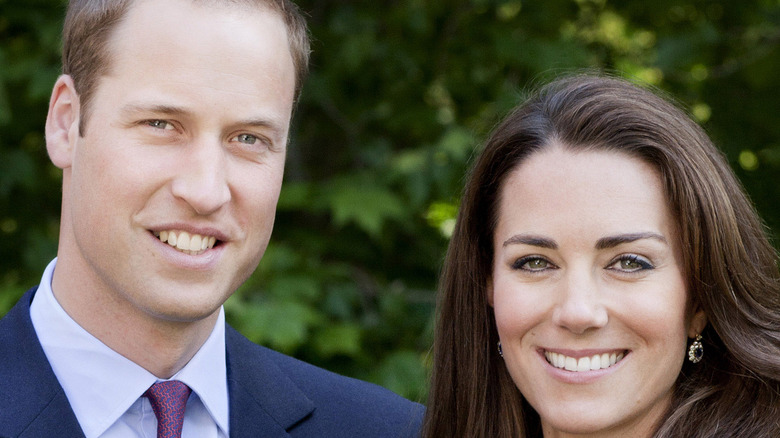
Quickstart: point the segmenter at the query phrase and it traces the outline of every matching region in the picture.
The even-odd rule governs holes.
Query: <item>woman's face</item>
[[[687,314],[687,296],[676,223],[669,210],[659,175],[649,166],[624,154],[602,151],[568,152],[554,145],[535,154],[508,175],[501,192],[494,242],[494,264],[488,300],[494,308],[505,364],[516,385],[540,417],[545,435],[594,434],[601,436],[649,436],[665,412],[686,353],[687,339],[700,332],[706,322],[703,312]]]

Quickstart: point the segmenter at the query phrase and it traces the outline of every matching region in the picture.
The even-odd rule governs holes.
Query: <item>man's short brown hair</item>
[[[63,73],[71,76],[80,99],[81,115],[78,132],[83,136],[89,114],[89,105],[96,88],[99,78],[109,72],[111,57],[109,43],[111,35],[136,0],[70,0],[68,6],[63,29],[63,48],[62,55]],[[286,26],[290,49],[296,73],[295,84],[295,100],[299,96],[303,81],[308,71],[310,43],[305,19],[297,6],[289,0],[191,0],[196,3],[241,5],[269,10],[279,13]]]

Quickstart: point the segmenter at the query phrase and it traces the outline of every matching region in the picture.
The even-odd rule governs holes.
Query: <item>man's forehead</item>
[[[251,11],[275,14],[281,18],[282,14],[273,0],[176,0],[172,1],[166,0],[128,0],[127,12],[142,7],[145,3],[154,6],[161,5],[167,2],[173,9],[181,9],[193,7],[206,8],[223,11],[235,11],[239,13],[245,13]],[[155,14],[153,9],[150,13]]]
[[[229,10],[212,10],[194,4],[193,0],[139,0],[112,37],[110,68],[99,79],[96,91],[102,102],[98,105],[125,106],[129,109],[171,114],[163,108],[178,108],[180,114],[186,113],[200,117],[207,112],[219,112],[232,120],[266,120],[268,124],[287,129],[295,91],[295,69],[284,22],[278,14],[256,11],[247,14]]]
[[[140,57],[156,53],[162,55],[163,60],[175,50],[199,50],[215,41],[229,46],[243,40],[253,42],[256,46],[248,46],[240,58],[268,56],[268,51],[282,51],[284,56],[292,59],[291,48],[286,24],[280,14],[266,7],[255,7],[248,11],[239,5],[260,4],[253,1],[238,2],[223,0],[137,0],[119,23],[108,41],[112,62],[123,56],[130,48],[138,51],[132,55]],[[206,67],[210,66],[210,61],[202,50],[200,62]],[[143,47],[134,47],[130,44],[134,41],[142,41]]]

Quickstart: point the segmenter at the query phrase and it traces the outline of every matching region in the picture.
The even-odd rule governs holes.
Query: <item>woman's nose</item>
[[[608,314],[607,309],[603,304],[603,295],[596,282],[591,275],[572,275],[567,277],[559,292],[559,297],[553,311],[553,322],[557,325],[577,334],[582,334],[589,330],[604,327],[608,321]]]

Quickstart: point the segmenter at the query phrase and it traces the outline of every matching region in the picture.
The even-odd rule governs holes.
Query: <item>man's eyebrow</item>
[[[652,232],[640,232],[638,233],[632,233],[603,237],[596,242],[595,248],[599,250],[603,249],[612,248],[625,243],[628,243],[644,239],[650,239],[659,241],[668,245],[667,239],[662,235]]]
[[[503,242],[503,247],[514,244],[521,244],[551,249],[558,249],[558,244],[554,240],[544,237],[525,234],[520,234],[509,237],[510,238]]]
[[[280,132],[284,130],[283,124],[282,122],[278,122],[272,119],[255,118],[239,121],[233,124],[236,126],[247,127],[264,128],[269,129],[276,132]]]
[[[157,114],[176,115],[183,115],[189,113],[184,108],[172,105],[158,104],[147,105],[143,104],[136,104],[130,103],[121,108],[121,112],[124,114],[151,113]]]
[[[122,113],[129,114],[145,113],[152,114],[177,115],[186,115],[190,112],[182,107],[173,105],[159,104],[153,104],[149,105],[141,104],[135,104],[131,103],[124,106],[121,110]],[[238,121],[231,124],[235,126],[241,126],[263,128],[271,129],[276,131],[280,131],[284,129],[284,122],[278,122],[271,118],[266,118],[258,117]]]

